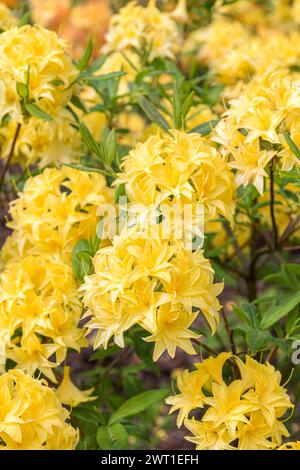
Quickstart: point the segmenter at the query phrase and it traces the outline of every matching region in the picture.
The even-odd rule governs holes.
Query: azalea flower
[[[249,356],[243,361],[229,353],[222,353],[215,358],[211,357],[196,365],[196,370],[192,372],[184,371],[178,376],[177,383],[180,394],[167,398],[166,403],[173,405],[170,412],[179,411],[177,422],[178,426],[184,425],[194,436],[186,438],[196,444],[198,450],[227,450],[237,448],[241,450],[258,450],[275,449],[281,444],[283,437],[288,437],[289,433],[283,422],[283,417],[287,411],[293,407],[285,388],[280,384],[281,378],[280,373],[269,363],[261,364]],[[240,378],[231,378],[225,381],[224,374],[224,366],[229,361],[240,369]],[[201,417],[197,420],[189,417],[190,413],[196,409],[201,409]]]
[[[56,391],[58,397],[62,403],[67,405],[71,407],[76,407],[78,404],[95,400],[98,397],[89,396],[94,392],[94,388],[87,390],[82,391],[78,389],[70,379],[70,367],[64,365],[63,379]]]
[[[78,431],[73,428],[68,422],[69,416],[69,412],[63,407],[54,390],[49,388],[45,380],[38,380],[26,375],[21,371],[17,369],[13,369],[8,372],[0,376],[0,435],[1,441],[0,448],[3,450],[74,450],[77,444],[79,438]]]

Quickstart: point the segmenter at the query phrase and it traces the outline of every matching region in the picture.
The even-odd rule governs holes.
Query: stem
[[[270,212],[272,224],[274,241],[274,250],[277,251],[278,247],[278,233],[275,216],[274,203],[275,200],[274,195],[274,164],[272,159],[270,166]]]
[[[200,340],[193,338],[191,338],[192,343],[193,342],[204,349],[211,354],[215,356],[219,355],[218,354],[218,353],[208,346],[200,341]]]
[[[21,125],[22,124],[18,123],[14,136],[11,148],[7,158],[3,166],[0,176],[0,190],[1,188],[3,183],[12,158],[14,153],[15,146],[20,132],[21,126]]]
[[[271,362],[275,356],[278,350],[278,346],[275,346],[270,352],[267,357],[266,360],[266,362],[272,363]]]
[[[231,329],[226,315],[224,311],[222,309],[221,314],[225,327],[230,343],[232,353],[235,355],[237,351],[236,350],[236,346],[234,340],[233,334],[233,330]]]

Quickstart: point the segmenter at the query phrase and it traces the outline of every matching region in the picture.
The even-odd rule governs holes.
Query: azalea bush
[[[101,0],[50,2],[46,6],[32,0],[0,3],[0,180],[2,221],[0,263],[0,448],[10,450],[113,450],[138,449],[257,450],[299,450],[300,348],[300,209],[300,1],[217,0],[111,1]]]

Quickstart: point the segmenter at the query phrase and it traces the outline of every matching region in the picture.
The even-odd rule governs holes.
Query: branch
[[[0,176],[0,190],[2,186],[8,169],[12,158],[14,153],[15,146],[20,132],[21,126],[21,125],[22,124],[18,123],[14,136],[11,148],[7,158],[3,166]]]
[[[270,212],[272,224],[274,241],[274,250],[277,251],[278,247],[278,233],[275,216],[274,201],[275,203],[274,192],[274,164],[272,159],[270,166]]]

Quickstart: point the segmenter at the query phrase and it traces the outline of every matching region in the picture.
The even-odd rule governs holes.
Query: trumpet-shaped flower
[[[83,301],[87,309],[85,316],[91,318],[87,324],[88,332],[98,330],[94,344],[96,348],[102,345],[105,349],[113,335],[115,343],[122,347],[124,346],[123,333],[137,323],[152,334],[145,340],[155,342],[154,356],[155,360],[166,350],[173,358],[177,346],[192,355],[194,351],[190,340],[198,336],[188,329],[200,311],[207,320],[213,331],[218,320],[219,303],[216,297],[222,290],[222,284],[213,284],[213,273],[209,261],[204,258],[201,250],[191,253],[178,243],[163,239],[160,235],[159,224],[151,227],[151,233],[141,227],[135,226],[130,229],[122,231],[119,237],[114,237],[112,246],[100,249],[93,259],[95,273],[85,277],[85,282],[80,289],[84,294]]]
[[[276,449],[282,442],[282,437],[287,437],[289,434],[282,419],[286,412],[293,407],[285,388],[280,384],[281,376],[269,363],[261,364],[247,355],[245,362],[229,353],[223,353],[215,358],[210,358],[196,365],[196,371],[191,372],[185,371],[178,377],[177,382],[180,394],[167,398],[167,403],[172,405],[170,412],[179,411],[177,422],[178,426],[184,425],[194,436],[186,438],[195,443],[198,450],[224,450],[228,449],[255,450]],[[240,370],[240,378],[235,378],[226,372],[225,364]],[[201,416],[199,420],[189,417],[190,413],[197,409],[201,410]]]
[[[19,28],[14,26],[0,35],[0,120],[8,113],[12,119],[20,123],[23,119],[20,98],[17,91],[17,83],[28,84],[29,97],[43,110],[51,114],[68,103],[73,93],[74,83],[78,73],[70,57],[66,51],[66,45],[64,41],[58,38],[57,34],[40,26],[25,25]]]
[[[78,433],[68,422],[69,416],[69,412],[63,407],[54,390],[47,386],[47,382],[43,380],[37,380],[17,369],[14,369],[0,376],[0,435],[1,441],[0,448],[3,450],[71,450],[75,449],[79,438]]]
[[[66,366],[64,368],[63,379],[56,391],[58,397],[62,403],[71,407],[75,407],[81,403],[92,401],[98,398],[90,395],[94,392],[94,388],[87,390],[82,391],[74,385],[70,377],[70,367]]]

